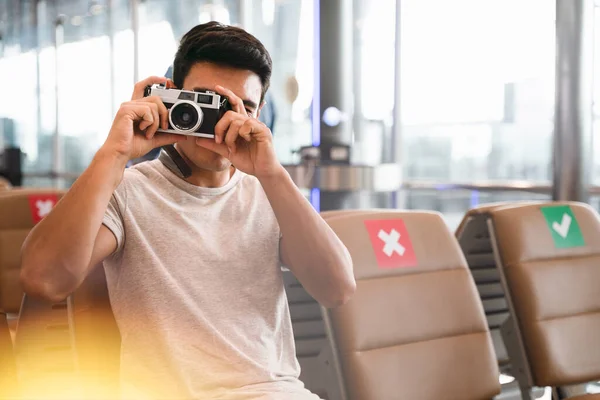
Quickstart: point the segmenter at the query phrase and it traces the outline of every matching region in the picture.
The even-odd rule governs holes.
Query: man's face
[[[236,95],[243,100],[249,116],[256,118],[260,115],[262,85],[258,76],[251,71],[220,66],[212,63],[203,62],[193,65],[184,81],[183,90],[207,90],[216,91],[215,87],[219,85],[230,90]],[[231,165],[229,160],[218,154],[197,145],[191,136],[185,141],[177,143],[177,147],[190,162],[200,169],[214,171],[222,171],[228,169]]]

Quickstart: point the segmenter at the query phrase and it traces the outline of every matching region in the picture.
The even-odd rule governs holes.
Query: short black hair
[[[234,68],[249,70],[258,75],[262,85],[261,104],[269,87],[272,70],[272,60],[264,45],[255,37],[246,31],[240,28],[213,21],[195,26],[182,37],[173,63],[173,82],[179,88],[183,88],[183,83],[193,65],[200,62],[208,62]]]

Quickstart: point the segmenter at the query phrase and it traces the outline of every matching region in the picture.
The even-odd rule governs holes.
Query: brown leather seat
[[[7,348],[2,354],[14,354],[10,369],[16,364],[19,378],[23,378],[22,369],[27,369],[26,357],[19,357],[19,349],[17,345],[17,323],[23,297],[23,292],[19,282],[20,264],[20,252],[23,241],[31,229],[60,198],[64,192],[52,189],[24,189],[20,188],[7,191],[0,191],[0,308],[3,317],[1,330],[3,347],[8,347],[7,340],[10,345],[10,353]],[[4,331],[4,326],[8,327],[8,336]],[[15,342],[14,353],[13,352],[13,341]]]
[[[15,189],[8,191],[0,192],[0,308],[6,312],[11,317],[19,312],[23,295],[22,289],[19,282],[20,266],[20,252],[22,244],[29,232],[41,217],[38,206],[42,206],[42,215],[46,212],[51,205],[62,197],[63,191],[52,189]],[[8,318],[12,330],[16,329],[16,319]],[[39,204],[34,204],[39,200]]]
[[[568,203],[548,202],[490,209],[488,213],[493,223],[493,234],[507,289],[510,294],[514,317],[514,334],[522,341],[521,354],[530,373],[531,385],[556,387],[600,380],[600,217],[589,205],[578,203]],[[517,345],[508,349],[511,354],[517,354]],[[589,395],[577,398],[594,399],[598,395]]]
[[[363,213],[386,212],[394,211],[396,210],[388,209],[375,210],[373,209],[340,209],[338,210],[332,210],[324,211],[320,212],[321,217],[326,220],[328,219],[351,214]]]
[[[586,394],[584,395],[572,397],[569,397],[568,400],[600,400],[600,394]]]
[[[495,351],[502,372],[511,373],[510,361],[500,330],[501,325],[509,316],[509,311],[501,281],[500,274],[497,267],[487,223],[487,218],[491,210],[513,207],[525,204],[536,204],[540,201],[520,201],[518,202],[499,202],[482,204],[469,210],[465,215],[456,230],[455,235],[465,256],[483,303],[487,321],[491,333]]]
[[[499,372],[484,314],[475,286],[457,242],[451,234],[440,214],[432,212],[402,212],[387,210],[373,213],[352,213],[327,219],[328,223],[348,248],[353,259],[357,289],[355,294],[347,304],[338,308],[325,311],[345,393],[345,398],[365,400],[396,399],[445,399],[449,400],[490,399],[500,392]]]

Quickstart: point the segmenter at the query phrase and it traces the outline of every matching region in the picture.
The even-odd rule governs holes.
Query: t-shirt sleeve
[[[126,196],[124,184],[122,183],[112,195],[104,215],[102,223],[112,232],[116,239],[117,243],[117,248],[115,252],[121,251],[123,247],[125,236],[124,220],[123,216],[126,208]]]

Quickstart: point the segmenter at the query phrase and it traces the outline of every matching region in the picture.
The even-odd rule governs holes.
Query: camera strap
[[[192,173],[191,169],[173,145],[167,145],[162,147],[158,158],[166,167],[179,177],[184,178],[188,178]]]

